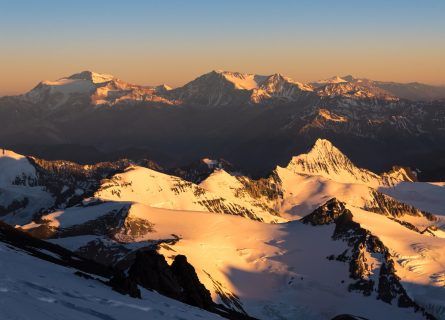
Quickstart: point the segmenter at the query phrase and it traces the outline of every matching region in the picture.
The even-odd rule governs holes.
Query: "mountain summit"
[[[65,104],[79,104],[79,99],[88,100],[94,105],[108,105],[137,103],[141,102],[174,105],[180,104],[202,106],[245,105],[267,103],[294,103],[306,98],[343,98],[359,100],[381,100],[391,102],[401,99],[422,100],[429,100],[445,97],[445,88],[425,85],[416,83],[406,84],[383,82],[357,78],[349,75],[342,77],[338,76],[306,84],[295,81],[279,73],[264,75],[218,70],[213,70],[187,83],[183,86],[173,89],[165,85],[149,86],[136,85],[125,82],[112,75],[99,73],[91,71],[84,71],[53,81],[44,80],[29,92],[20,96],[26,102],[37,104],[43,104],[52,109]]]
[[[280,74],[264,75],[251,74],[218,70],[205,74],[186,84],[185,86],[172,90],[171,94],[176,98],[190,104],[219,106],[223,105],[249,103],[258,103],[272,99],[277,99],[289,101],[295,101],[305,92],[312,92],[311,86],[296,82],[291,79]]]
[[[343,183],[349,183],[364,184],[375,187],[382,185],[393,185],[402,181],[413,181],[412,174],[404,168],[394,168],[391,172],[378,175],[368,170],[355,166],[351,160],[328,140],[324,139],[318,139],[312,148],[308,153],[299,155],[292,158],[287,167],[290,170],[295,173],[302,174],[318,175],[333,180]]]
[[[106,74],[102,74],[90,71],[82,71],[82,72],[74,74],[68,77],[67,79],[71,79],[86,80],[90,81],[95,84],[103,83],[106,82],[114,80],[115,78],[114,76]]]
[[[28,102],[39,104],[44,104],[52,109],[54,109],[65,104],[71,105],[78,104],[81,99],[88,101],[93,105],[113,105],[119,103],[135,103],[139,101],[157,102],[170,104],[172,103],[159,95],[171,89],[167,85],[162,85],[154,87],[136,85],[125,82],[111,75],[98,73],[90,71],[83,71],[55,81],[43,81],[29,92],[21,96]]]
[[[296,173],[316,175],[327,177],[333,180],[351,183],[365,183],[370,184],[373,180],[378,186],[379,182],[379,177],[370,171],[356,167],[349,158],[345,155],[329,141],[324,139],[318,139],[312,148],[308,153],[293,157],[286,168]]]
[[[128,83],[114,76],[85,71],[53,81],[44,81],[24,95],[0,98],[0,143],[20,151],[44,157],[90,162],[126,157],[137,158],[151,157],[164,166],[185,166],[201,157],[224,158],[237,166],[252,169],[251,175],[261,175],[274,168],[277,163],[285,165],[295,151],[302,152],[319,137],[325,137],[345,148],[352,159],[378,172],[387,171],[395,162],[434,174],[442,166],[445,119],[443,101],[410,101],[403,98],[409,92],[430,92],[418,84],[392,84],[346,76],[333,78],[318,86],[297,82],[281,74],[262,75],[214,70],[180,87],[172,89],[164,85],[145,86]],[[77,146],[93,148],[94,152],[80,152]],[[178,157],[178,150],[188,150]],[[66,145],[66,150],[58,145]]]

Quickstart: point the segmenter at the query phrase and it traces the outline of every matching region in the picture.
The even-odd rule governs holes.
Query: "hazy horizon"
[[[356,77],[385,81],[406,82],[419,82],[444,86],[445,62],[445,18],[445,1],[403,1],[359,3],[347,0],[340,3],[320,0],[303,3],[287,0],[270,3],[266,1],[226,1],[219,3],[200,0],[188,1],[127,1],[124,7],[120,1],[94,1],[59,2],[50,0],[36,2],[0,0],[0,36],[3,44],[0,53],[0,95],[18,94],[29,90],[42,80],[54,80],[85,70],[111,74],[127,82],[145,85],[167,84],[176,87],[214,69],[263,74],[281,73],[297,81],[307,82],[339,75],[351,74]]]
[[[123,78],[118,75],[107,72],[99,72],[96,70],[87,70],[86,69],[72,72],[58,77],[53,79],[41,79],[31,86],[23,91],[1,93],[3,92],[0,89],[0,96],[15,95],[25,93],[34,88],[39,83],[43,81],[56,81],[85,71],[89,71],[100,74],[111,75],[125,82],[138,85],[148,86],[167,85],[173,88],[181,87],[182,86],[202,75],[213,71],[236,72],[242,73],[251,74],[250,72],[245,72],[238,70],[226,70],[214,69],[206,71],[200,74],[194,75],[193,74],[191,78],[180,84],[175,86],[168,82],[160,83],[139,83],[126,80],[128,79]],[[326,76],[322,78],[313,79],[306,81],[302,81],[296,78],[290,77],[293,80],[305,83],[315,82],[319,80],[325,80],[337,76],[341,77],[352,76],[355,78],[364,79],[368,79],[378,81],[397,82],[390,79],[383,80],[379,79],[372,79],[368,77],[360,77],[353,74],[348,74],[339,74]],[[417,82],[436,86],[445,87],[445,84],[438,84],[415,81],[400,81],[397,83],[404,83]],[[268,76],[278,72],[271,72],[269,73],[253,73],[262,76]],[[285,73],[279,73],[285,76],[289,77],[289,75]]]

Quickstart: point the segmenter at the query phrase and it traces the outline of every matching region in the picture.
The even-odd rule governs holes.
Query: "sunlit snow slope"
[[[408,169],[398,168],[380,175],[356,166],[338,149],[328,141],[320,139],[308,153],[294,157],[286,167],[277,167],[269,176],[258,180],[217,169],[198,185],[180,178],[139,166],[132,165],[102,181],[95,192],[80,199],[75,205],[51,210],[21,224],[22,229],[79,252],[91,252],[92,248],[100,248],[100,255],[115,254],[111,261],[117,265],[137,250],[149,246],[158,246],[159,251],[171,260],[178,254],[185,254],[196,270],[200,280],[211,292],[214,300],[234,309],[262,319],[330,319],[339,314],[352,314],[370,319],[422,319],[432,315],[439,319],[445,319],[445,256],[442,251],[445,244],[443,184],[414,182],[414,176]],[[17,186],[10,181],[22,172],[32,176],[32,167],[19,155],[3,157],[0,163],[14,173],[0,182],[6,193]],[[20,188],[33,188],[25,184]]]

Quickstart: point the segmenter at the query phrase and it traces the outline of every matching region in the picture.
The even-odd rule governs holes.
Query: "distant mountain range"
[[[29,92],[21,96],[23,100],[35,103],[45,103],[54,108],[68,102],[72,96],[88,95],[94,105],[115,105],[123,102],[132,103],[139,101],[147,101],[163,103],[170,105],[190,104],[195,105],[219,106],[237,103],[247,103],[256,104],[270,100],[277,100],[296,101],[309,93],[322,97],[374,98],[392,101],[403,99],[418,101],[428,101],[440,99],[445,99],[445,87],[428,85],[419,83],[406,83],[384,82],[355,78],[350,75],[342,77],[337,76],[327,79],[305,84],[293,80],[280,74],[274,74],[270,76],[215,70],[197,78],[181,87],[174,89],[166,85],[150,86],[133,85],[125,82],[111,75],[101,74],[89,71],[84,71],[56,81],[43,81]]]
[[[65,159],[88,163],[126,158],[137,159],[148,158],[156,161],[164,167],[182,167],[204,157],[224,159],[253,175],[264,175],[277,163],[285,165],[295,151],[303,152],[320,137],[328,138],[347,152],[356,163],[378,171],[387,170],[395,163],[418,169],[420,179],[443,179],[445,158],[445,87],[433,86],[417,83],[394,83],[355,78],[351,76],[336,77],[311,83],[300,83],[280,74],[266,76],[217,70],[203,75],[181,87],[173,89],[166,85],[146,86],[130,84],[112,76],[86,71],[54,81],[43,81],[30,91],[21,95],[0,98],[0,145],[28,154],[32,154],[49,159]]]

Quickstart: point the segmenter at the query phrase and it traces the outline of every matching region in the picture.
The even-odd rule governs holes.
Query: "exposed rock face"
[[[302,218],[303,223],[310,224],[314,226],[334,223],[338,218],[345,214],[350,214],[350,211],[345,209],[345,207],[343,203],[339,201],[335,198],[333,198],[320,207],[310,214]]]
[[[375,87],[367,87],[359,85],[354,83],[346,82],[340,82],[338,83],[330,83],[317,89],[317,95],[324,97],[346,97],[356,99],[364,98],[369,99],[377,99],[387,101],[398,101],[398,98],[379,88]]]
[[[193,183],[198,184],[204,180],[208,177],[217,169],[223,169],[228,172],[234,172],[238,170],[229,162],[223,159],[213,160],[205,158],[190,164],[186,166],[182,166],[179,168],[173,168],[168,171],[168,173],[181,178],[185,180]]]
[[[205,287],[199,280],[194,268],[191,264],[188,263],[187,258],[183,255],[177,255],[174,260],[171,266],[171,269],[175,277],[178,281],[182,288],[184,288],[183,295],[186,303],[208,310],[213,308],[214,306],[210,293]]]
[[[199,280],[193,266],[189,264],[185,256],[181,255],[176,256],[170,267],[163,256],[152,249],[148,251],[142,251],[137,253],[133,264],[128,271],[130,282],[132,281],[148,289],[153,290],[172,298],[194,306],[208,310],[215,310],[215,305],[211,298],[210,293]]]
[[[127,294],[134,298],[141,298],[141,294],[136,282],[132,279],[124,274],[124,272],[120,271],[119,271],[112,277],[108,283],[112,288],[114,290],[122,294]]]
[[[430,213],[420,210],[413,206],[399,201],[376,190],[370,189],[370,193],[373,200],[366,203],[364,209],[368,211],[391,216],[395,218],[401,217],[405,215],[424,217],[431,221],[436,221],[437,217]]]
[[[353,221],[353,214],[347,209],[343,203],[333,198],[300,221],[306,224],[310,224],[314,226],[331,224],[335,224],[335,229],[332,238],[335,240],[339,240],[347,242],[349,249],[337,256],[333,255],[326,257],[330,260],[340,261],[349,263],[350,278],[355,280],[349,286],[349,290],[362,292],[366,296],[370,296],[376,293],[376,298],[390,304],[394,302],[401,308],[413,308],[415,312],[420,312],[428,319],[434,319],[434,317],[427,312],[410,298],[400,282],[400,278],[397,275],[394,266],[394,262],[388,249],[379,238],[370,233],[369,231],[361,227],[359,223]],[[380,265],[379,270],[368,260],[371,255],[378,260]],[[371,274],[379,274],[378,278],[372,278]]]
[[[92,274],[107,278],[111,277],[113,274],[113,270],[100,264],[80,257],[69,250],[54,244],[35,238],[28,234],[16,229],[9,225],[1,221],[0,222],[0,241],[7,243],[28,253],[39,258],[64,266],[68,266],[86,273]]]
[[[290,170],[296,173],[303,174],[313,174],[323,176],[334,180],[355,183],[373,183],[377,185],[381,182],[379,176],[365,169],[356,167],[348,157],[344,154],[329,141],[324,139],[318,139],[311,150],[306,154],[302,154],[292,158],[287,167]]]
[[[158,292],[174,299],[181,300],[183,297],[183,288],[182,288],[173,274],[171,269],[163,255],[158,254],[156,251],[147,251],[145,252],[138,252],[135,260],[128,272],[130,278],[143,287],[148,289],[157,291]]]
[[[26,208],[29,202],[29,198],[25,197],[24,198],[20,200],[14,199],[9,205],[5,206],[0,205],[0,217],[9,213],[13,213],[18,210]]]
[[[267,177],[256,180],[243,176],[238,176],[237,179],[243,184],[246,191],[254,198],[260,199],[264,198],[268,201],[274,202],[283,198],[282,182],[278,174],[274,171]]]
[[[55,206],[67,207],[77,204],[83,199],[94,194],[99,188],[101,184],[101,180],[109,178],[118,173],[122,172],[132,164],[131,160],[124,159],[113,162],[103,162],[92,165],[80,165],[74,162],[57,160],[58,161],[50,161],[29,157],[27,158],[35,168],[37,175],[37,180],[36,184],[43,186],[56,197]],[[144,167],[151,168],[162,171],[162,168],[152,161],[145,159],[138,161],[138,164]]]
[[[111,286],[112,289],[123,294],[128,294],[132,297],[140,297],[140,292],[135,282],[131,279],[125,276],[123,272],[112,267],[103,265],[94,261],[86,259],[66,249],[54,244],[35,238],[28,234],[14,228],[0,221],[0,241],[10,244],[13,247],[18,248],[40,259],[46,260],[52,263],[72,268],[75,270],[74,274],[89,279],[95,279],[94,276],[100,276],[101,278],[110,279],[109,281],[98,280],[104,283]]]
[[[166,86],[152,87],[136,86],[107,75],[84,72],[55,81],[44,81],[27,94],[0,98],[0,144],[24,153],[55,159],[67,159],[89,163],[127,157],[136,158],[150,157],[161,162],[166,166],[181,166],[205,156],[227,159],[238,166],[257,167],[249,173],[265,173],[277,163],[283,164],[296,152],[302,152],[318,137],[327,137],[350,153],[352,159],[376,171],[388,170],[393,163],[402,163],[425,171],[443,168],[444,100],[430,101],[445,98],[445,88],[413,84],[391,84],[347,77],[311,84],[300,84],[278,74],[262,76],[232,72],[215,71],[202,76],[180,88],[170,90]],[[178,150],[184,150],[180,161],[177,156]],[[404,98],[424,101],[408,101]],[[132,126],[120,125],[132,122]]]
[[[325,139],[317,139],[311,150],[307,153],[296,156],[292,158],[286,168],[298,174],[318,175],[333,180],[340,182],[366,184],[375,187],[383,185],[391,186],[403,181],[413,181],[412,177],[407,173],[407,169],[396,168],[386,174],[378,175],[366,169],[358,167],[341,151],[329,141]]]

